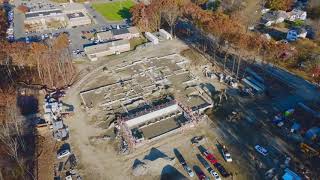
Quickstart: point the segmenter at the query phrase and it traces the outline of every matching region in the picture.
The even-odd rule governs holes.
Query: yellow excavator
[[[309,145],[305,143],[301,143],[300,146],[301,151],[310,157],[312,157],[319,156],[320,158],[320,149],[317,150]]]

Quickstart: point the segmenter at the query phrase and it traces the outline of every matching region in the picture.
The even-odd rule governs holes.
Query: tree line
[[[291,65],[290,63],[295,63],[299,61],[298,50],[291,45],[270,40],[260,34],[261,33],[248,31],[246,26],[239,21],[236,16],[231,16],[219,11],[211,11],[205,10],[196,4],[188,0],[153,0],[150,4],[146,5],[142,3],[136,4],[131,10],[133,23],[143,31],[157,31],[162,25],[169,26],[172,34],[174,34],[175,26],[177,22],[186,19],[196,27],[201,30],[209,36],[213,36],[218,39],[221,45],[228,44],[240,54],[247,56],[257,57],[262,60],[267,62],[271,62],[278,65],[287,63]],[[316,73],[310,74],[310,72],[319,72],[314,70],[317,70],[320,66],[316,65],[307,69],[307,74],[315,80],[319,79],[320,74]],[[277,2],[275,1],[267,1],[267,3]],[[290,5],[289,1],[286,1],[288,6]]]
[[[8,42],[6,39],[6,33],[8,25],[5,11],[0,7],[0,150],[0,154],[2,161],[0,165],[0,178],[8,179],[34,179],[32,170],[34,151],[35,145],[34,137],[26,132],[31,130],[29,126],[27,129],[27,122],[23,116],[24,111],[19,104],[24,97],[32,97],[37,98],[35,94],[24,94],[18,91],[23,87],[27,89],[32,88],[39,90],[42,88],[47,89],[57,89],[64,88],[71,85],[76,74],[76,70],[72,62],[71,55],[68,48],[69,44],[67,34],[62,34],[56,38],[50,39],[40,42],[29,43],[21,42]],[[4,166],[3,162],[7,162],[7,166]]]
[[[159,0],[153,1],[148,5],[142,3],[138,4],[131,9],[134,24],[144,31],[154,31],[159,29],[161,24],[166,23],[173,29],[179,18],[185,18],[189,20],[197,27],[201,29],[205,32],[219,38],[223,42],[227,41],[234,46],[239,48],[240,50],[244,50],[255,53],[269,59],[280,59],[282,52],[290,52],[290,56],[295,54],[287,44],[276,43],[274,40],[268,40],[257,33],[247,32],[245,26],[239,23],[236,19],[221,12],[206,11],[194,3],[187,0]]]
[[[65,87],[71,84],[75,74],[75,70],[68,47],[68,35],[63,34],[54,39],[48,39],[47,41],[28,44],[21,42],[10,43],[3,41],[0,46],[0,65],[2,77],[3,77],[1,82],[0,87],[4,87],[17,84],[21,82],[28,85],[37,84],[52,89]]]

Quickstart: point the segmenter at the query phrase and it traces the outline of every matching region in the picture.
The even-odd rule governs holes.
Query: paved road
[[[23,14],[19,12],[15,9],[14,12],[14,35],[16,39],[17,39],[21,38],[25,36],[24,25],[24,14]]]
[[[108,23],[105,19],[104,17],[94,10],[91,6],[91,4],[87,3],[84,4],[84,5],[87,10],[88,13],[90,17],[91,17],[95,24],[106,24]]]

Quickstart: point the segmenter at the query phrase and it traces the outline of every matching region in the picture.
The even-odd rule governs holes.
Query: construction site
[[[150,140],[177,129],[193,126],[198,121],[205,117],[201,113],[212,106],[212,102],[211,95],[201,87],[197,77],[188,70],[189,61],[178,54],[172,54],[166,56],[140,59],[133,61],[119,62],[107,66],[103,70],[103,74],[95,79],[103,79],[104,84],[93,87],[89,84],[79,93],[84,106],[89,110],[93,108],[97,108],[103,110],[106,114],[109,125],[115,125],[121,133],[124,139],[129,142],[129,147],[134,146],[146,140]]]
[[[178,162],[173,149],[178,149],[187,162],[196,173],[199,167],[204,168],[202,163],[197,157],[202,153],[192,139],[199,136],[204,137],[201,145],[216,157],[216,161],[210,163],[224,179],[260,179],[272,177],[279,178],[296,174],[312,177],[309,172],[301,166],[297,153],[300,148],[295,146],[286,127],[291,127],[292,123],[288,121],[280,128],[273,123],[274,116],[291,108],[304,99],[308,100],[312,98],[292,82],[301,82],[292,78],[290,84],[275,75],[278,71],[265,72],[256,68],[246,69],[242,76],[240,81],[236,81],[233,77],[200,53],[191,49],[184,43],[178,40],[163,41],[156,45],[143,48],[113,56],[109,56],[97,61],[79,64],[77,68],[81,68],[79,80],[71,87],[63,101],[74,105],[74,115],[64,119],[70,131],[70,144],[74,153],[79,156],[79,172],[85,179],[126,179],[169,179],[166,177],[197,179],[187,174],[184,163]],[[233,158],[232,162],[227,162],[221,150],[222,144]],[[258,146],[266,149],[268,153],[263,155],[254,147]]]

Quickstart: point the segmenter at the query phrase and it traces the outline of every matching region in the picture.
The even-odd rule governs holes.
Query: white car
[[[185,165],[183,166],[185,170],[191,178],[192,177],[194,176],[194,172],[192,170],[188,165]]]
[[[210,170],[210,174],[216,179],[214,180],[221,180],[220,175],[219,177],[218,173],[213,170],[211,172]]]
[[[57,158],[60,159],[61,159],[70,155],[71,155],[71,153],[68,149],[64,149],[66,150],[63,150],[57,154]]]
[[[227,147],[223,146],[222,151],[222,152],[224,159],[228,162],[232,162],[231,154],[230,153],[226,148]]]
[[[264,147],[263,147],[259,145],[256,145],[255,147],[256,151],[257,151],[264,156],[267,156],[268,154],[267,148],[266,150]]]
[[[28,37],[25,38],[26,43],[30,43],[30,38]]]

